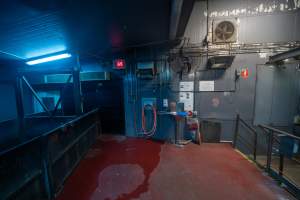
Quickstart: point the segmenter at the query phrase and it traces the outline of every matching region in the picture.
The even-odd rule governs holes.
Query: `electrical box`
[[[156,98],[142,98],[142,107],[146,106],[147,105],[156,106]]]

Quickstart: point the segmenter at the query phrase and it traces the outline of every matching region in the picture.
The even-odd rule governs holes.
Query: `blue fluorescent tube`
[[[47,57],[34,60],[26,62],[27,65],[34,65],[38,64],[52,61],[57,60],[63,59],[71,57],[71,54],[67,53],[63,53],[65,54],[61,54]]]

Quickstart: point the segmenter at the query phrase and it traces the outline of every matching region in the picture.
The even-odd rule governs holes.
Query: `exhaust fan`
[[[213,43],[233,43],[237,41],[237,26],[235,21],[214,21],[213,24],[213,31],[212,35]]]

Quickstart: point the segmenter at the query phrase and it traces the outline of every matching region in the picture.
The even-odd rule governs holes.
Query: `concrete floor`
[[[140,139],[129,139],[119,136],[107,136],[99,139],[66,183],[64,189],[56,200],[114,200],[137,199],[148,200],[152,199],[159,200],[217,200],[222,199],[227,200],[267,200],[276,199],[280,200],[293,199],[287,192],[279,187],[271,178],[264,176],[260,170],[238,153],[228,144],[204,144],[200,146],[194,144],[190,144],[182,148],[175,147],[174,145]]]

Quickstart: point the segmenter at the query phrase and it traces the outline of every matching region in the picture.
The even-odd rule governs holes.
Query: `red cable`
[[[157,123],[157,115],[155,107],[151,105],[144,105],[142,113],[142,129],[144,133],[147,137],[150,137],[154,135],[156,131]],[[149,131],[146,130],[145,112],[145,108],[146,106],[150,106],[152,108],[154,121],[153,120],[153,125],[151,130]]]

